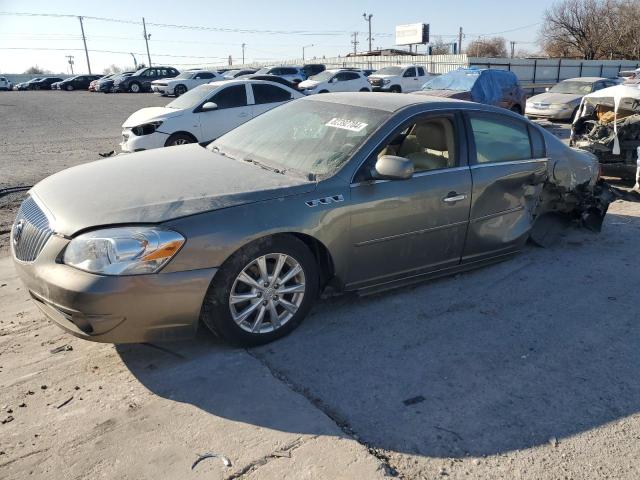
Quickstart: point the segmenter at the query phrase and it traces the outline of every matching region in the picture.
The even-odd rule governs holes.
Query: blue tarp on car
[[[422,90],[442,90],[469,91],[473,101],[480,103],[492,105],[497,105],[502,98],[504,89],[511,88],[518,83],[517,76],[512,72],[503,70],[485,69],[461,68],[435,78],[425,84]]]

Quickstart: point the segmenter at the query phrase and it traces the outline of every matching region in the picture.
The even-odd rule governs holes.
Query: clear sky
[[[313,45],[306,48],[306,58],[343,55],[353,50],[350,32],[359,31],[360,50],[365,49],[368,28],[362,12],[373,14],[374,47],[393,47],[395,25],[422,22],[431,24],[432,41],[440,35],[445,42],[455,41],[459,27],[464,27],[466,44],[479,35],[499,33],[510,41],[522,42],[517,47],[535,52],[537,46],[527,42],[535,42],[543,11],[552,4],[553,0],[526,1],[466,0],[451,1],[433,0],[354,1],[350,0],[228,0],[224,1],[168,0],[46,0],[0,0],[0,12],[44,13],[62,15],[79,15],[140,22],[143,15],[148,23],[179,25],[236,30],[232,31],[199,30],[149,25],[147,31],[151,36],[149,46],[153,63],[185,68],[189,66],[226,64],[229,54],[239,63],[242,56],[242,43],[246,44],[246,60],[255,62],[302,57],[302,46]],[[85,73],[87,68],[78,18],[0,15],[0,72],[19,74],[34,64],[54,72],[68,72],[67,55],[74,55],[75,73]],[[89,51],[93,73],[100,73],[111,64],[126,67],[134,66],[130,52],[135,54],[137,61],[147,63],[141,24],[110,22],[86,18],[84,24]]]

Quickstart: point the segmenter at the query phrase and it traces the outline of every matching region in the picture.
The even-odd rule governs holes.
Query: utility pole
[[[517,42],[513,41],[510,42],[511,48],[511,58],[514,58],[515,54],[515,47]]]
[[[231,66],[233,65],[232,56],[233,55],[229,55],[228,58],[228,65]]]
[[[463,33],[463,29],[461,26],[459,30],[458,45],[458,53],[461,54],[462,54],[462,49]]]
[[[74,63],[74,56],[72,55],[67,55],[66,58],[68,59],[68,63],[70,67],[71,71],[71,75],[74,75],[73,67]]]
[[[354,55],[357,55],[357,47],[360,42],[358,40],[358,32],[356,31],[357,32],[353,32],[351,36],[352,36],[351,44],[353,45],[353,51]]]
[[[88,70],[88,72],[91,76],[91,70],[88,52],[87,48],[86,39],[83,26],[83,18],[82,16],[78,16],[80,23],[82,35],[86,57],[87,64]]]
[[[302,60],[304,64],[305,58],[305,49],[314,46],[314,44],[310,44],[302,47]]]
[[[372,31],[371,20],[373,16],[372,14],[367,15],[366,13],[363,13],[363,17],[368,23],[369,34],[368,38],[369,46],[369,52],[373,51],[372,50],[372,39],[373,41],[372,35]]]
[[[246,44],[244,43],[243,42],[241,46],[242,48],[242,63],[244,66],[245,62],[245,52]]]
[[[146,29],[145,17],[142,17],[143,27],[143,34],[145,41],[148,58],[149,67],[151,67],[152,66],[151,61],[149,50],[148,42],[149,38],[150,40],[151,34],[147,34]]]

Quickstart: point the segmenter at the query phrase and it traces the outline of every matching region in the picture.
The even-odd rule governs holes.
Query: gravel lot
[[[296,333],[274,344],[251,350],[234,349],[203,333],[195,341],[158,345],[113,346],[80,341],[44,320],[19,283],[7,253],[7,233],[23,193],[0,199],[0,478],[119,478],[126,479],[183,478],[399,478],[564,479],[640,479],[640,332],[637,287],[640,277],[633,252],[640,233],[640,204],[613,203],[601,235],[570,229],[558,245],[548,249],[530,248],[509,262],[411,288],[366,298],[348,295],[322,301]],[[165,104],[168,100],[149,95],[109,95],[78,92],[2,92],[0,110],[5,121],[0,136],[0,188],[31,184],[63,168],[98,159],[98,152],[117,151],[122,120],[140,107]],[[191,468],[198,455],[211,451],[228,457],[229,467],[219,458],[209,458]],[[566,136],[567,126],[553,125],[554,131]]]

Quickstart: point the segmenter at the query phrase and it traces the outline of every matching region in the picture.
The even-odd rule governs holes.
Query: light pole
[[[310,44],[308,45],[302,46],[302,60],[304,63],[305,59],[305,49],[308,48],[315,46],[314,44]]]
[[[151,34],[147,34],[145,18],[143,17],[142,16],[143,30],[143,36],[145,40],[146,47],[149,65],[147,66],[151,67],[151,60],[149,50],[148,41],[151,37]]]
[[[363,13],[363,17],[368,23],[369,35],[368,39],[369,43],[369,52],[373,51],[372,50],[372,33],[371,20],[373,16],[372,14],[367,15],[366,13]]]

